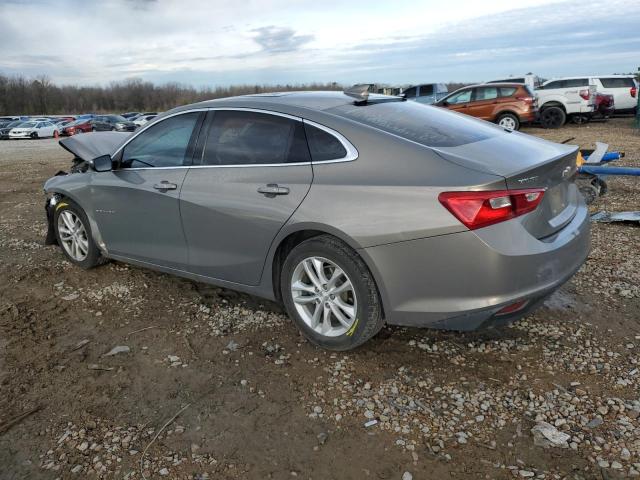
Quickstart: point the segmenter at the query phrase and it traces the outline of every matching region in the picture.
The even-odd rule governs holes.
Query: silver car
[[[133,134],[110,132],[73,136],[59,142],[76,157],[72,173],[55,176],[46,182],[49,245],[56,242],[71,262],[85,269],[113,259],[245,292],[281,302],[297,326],[313,344],[344,351],[364,343],[386,324],[467,330],[514,320],[529,312],[576,272],[587,256],[590,236],[587,209],[574,183],[577,148],[545,141],[455,113],[394,97],[372,95],[357,100],[340,92],[297,92],[227,98],[181,107],[161,115]]]

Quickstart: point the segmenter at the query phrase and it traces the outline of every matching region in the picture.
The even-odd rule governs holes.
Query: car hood
[[[129,137],[131,133],[115,132],[97,132],[95,133],[89,133],[65,138],[59,141],[60,145],[75,156],[85,161],[90,161],[102,155],[112,155]]]

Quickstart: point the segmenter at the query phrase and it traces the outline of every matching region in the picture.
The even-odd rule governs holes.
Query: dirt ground
[[[342,355],[316,349],[302,338],[277,305],[237,293],[114,262],[86,272],[67,264],[58,248],[42,245],[46,231],[42,183],[59,169],[68,169],[71,157],[52,140],[0,141],[0,479],[109,478],[248,479],[435,479],[524,478],[611,479],[640,475],[640,227],[627,224],[593,224],[593,250],[581,271],[534,314],[505,329],[466,334],[386,327],[378,336],[357,350]],[[552,132],[532,127],[524,132],[557,141],[575,136],[573,143],[589,148],[597,139],[628,153],[622,164],[640,166],[640,136],[632,130],[631,118],[617,118],[606,123],[570,126]],[[592,211],[640,210],[640,184],[637,178],[611,179],[609,193],[592,206]],[[536,446],[530,429],[544,420],[554,427],[566,448]],[[129,352],[104,356],[116,346],[128,346]]]

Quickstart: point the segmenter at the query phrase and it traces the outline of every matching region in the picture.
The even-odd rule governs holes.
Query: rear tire
[[[559,128],[565,124],[566,120],[566,114],[562,108],[555,106],[551,106],[543,109],[540,115],[540,122],[544,128],[555,129]]]
[[[496,123],[500,126],[511,131],[515,131],[519,130],[520,126],[520,122],[518,116],[514,114],[510,113],[505,113],[498,116]]]
[[[68,199],[62,199],[56,204],[53,219],[53,225],[57,241],[67,259],[72,263],[84,269],[89,269],[106,262],[106,260],[101,254],[92,237],[90,224],[84,211],[74,202]]]
[[[347,245],[338,239],[328,235],[321,235],[307,240],[294,247],[286,258],[280,273],[281,296],[287,312],[307,339],[312,343],[323,348],[338,351],[350,350],[359,346],[377,334],[384,325],[384,321],[378,290],[371,273],[359,255]]]
[[[590,117],[588,115],[582,114],[575,114],[571,116],[571,119],[572,123],[579,125],[588,123],[590,121]]]

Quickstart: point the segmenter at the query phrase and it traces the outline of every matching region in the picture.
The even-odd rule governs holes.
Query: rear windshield
[[[601,84],[602,82],[603,87],[608,88],[630,88],[635,86],[634,79],[627,77],[616,77],[612,78],[600,78]]]
[[[350,104],[334,107],[325,111],[407,139],[429,147],[454,147],[487,139],[498,135],[501,131],[490,125],[486,125],[470,117],[453,113],[439,107],[428,106],[415,102],[389,102],[359,106]]]

